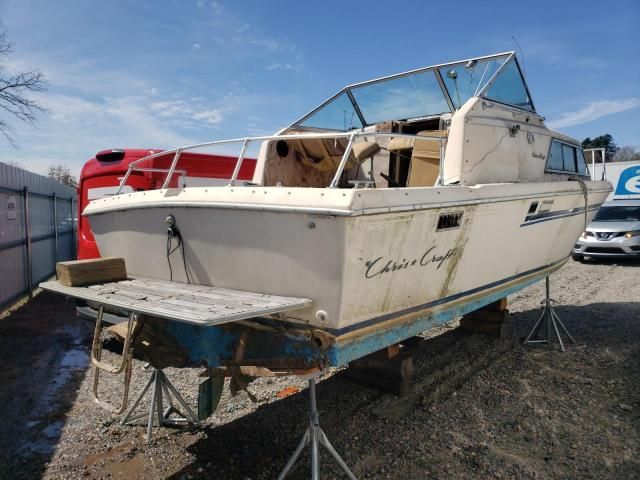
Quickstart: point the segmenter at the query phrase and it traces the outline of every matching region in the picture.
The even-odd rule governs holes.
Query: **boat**
[[[574,244],[612,188],[608,182],[591,180],[580,142],[548,128],[535,106],[514,51],[411,70],[347,86],[275,135],[218,140],[161,152],[174,154],[162,188],[140,192],[124,192],[129,176],[154,154],[131,163],[116,195],[92,201],[84,211],[103,257],[123,257],[132,280],[120,283],[143,292],[147,281],[181,292],[183,310],[138,309],[164,334],[173,351],[182,353],[174,365],[222,368],[249,366],[288,371],[343,365],[505,297],[545,278],[566,263]],[[180,167],[181,154],[237,144],[238,158],[228,185],[178,188],[170,182]],[[247,309],[244,315],[219,316],[200,323],[188,320],[199,291],[201,300],[215,302],[204,288],[302,300],[277,308]],[[255,171],[251,182],[237,180],[249,146],[260,145]],[[242,302],[242,295],[228,292],[227,300]]]

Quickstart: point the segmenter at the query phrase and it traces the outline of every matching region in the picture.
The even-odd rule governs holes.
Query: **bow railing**
[[[355,141],[360,138],[406,138],[415,140],[440,142],[440,175],[436,184],[442,184],[442,179],[444,152],[446,137],[441,135],[430,135],[426,134],[416,135],[397,133],[385,133],[357,131],[353,132],[338,133],[334,132],[320,133],[286,134],[236,138],[195,144],[162,151],[143,157],[131,163],[126,173],[122,179],[115,194],[119,195],[133,171],[149,171],[149,168],[137,167],[138,164],[160,157],[174,154],[170,167],[166,169],[152,169],[156,171],[167,172],[167,176],[161,188],[165,189],[169,187],[172,178],[175,173],[182,152],[218,146],[240,143],[241,149],[228,185],[235,186],[247,150],[251,143],[275,140],[335,139],[344,138],[349,140],[331,182],[328,188],[336,188],[348,161]]]

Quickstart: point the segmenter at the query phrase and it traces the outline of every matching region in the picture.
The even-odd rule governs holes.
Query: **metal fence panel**
[[[75,211],[77,207],[77,198],[75,189],[43,176],[0,163],[0,308],[20,295],[31,291],[38,283],[54,274],[56,261],[70,260],[75,257],[76,227]]]
[[[0,307],[25,292],[25,288],[27,284],[25,264],[26,266],[26,254],[24,245],[20,245],[15,247],[5,249],[0,251]]]
[[[24,240],[25,236],[24,228],[23,199],[21,192],[11,191],[2,189],[2,183],[0,183],[0,244],[4,244]],[[14,218],[10,220],[11,211],[15,207]]]

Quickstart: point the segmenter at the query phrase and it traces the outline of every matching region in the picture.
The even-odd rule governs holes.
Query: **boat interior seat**
[[[380,145],[376,142],[358,142],[353,144],[352,149],[352,153],[354,157],[356,162],[359,164],[363,162],[367,159],[372,157],[380,151],[381,149]]]
[[[407,150],[411,150],[414,145],[414,140],[410,138],[402,137],[393,137],[389,142],[387,148],[390,152],[395,152],[393,153],[401,152]]]
[[[440,174],[440,142],[432,140],[426,140],[422,141],[405,137],[399,137],[391,139],[387,148],[389,151],[400,154],[410,159],[409,171],[407,181],[407,187],[428,186],[434,186]],[[416,133],[419,136],[432,136],[436,135],[441,136],[446,136],[448,132],[440,130],[427,130]]]
[[[346,145],[343,138],[334,143],[332,139],[306,139],[300,141],[296,150],[300,152],[300,160],[306,165],[321,171],[335,170],[338,166],[346,149]],[[356,167],[369,158],[373,157],[381,148],[377,142],[371,142],[363,141],[354,143],[345,168],[350,169]]]
[[[407,185],[408,187],[427,186],[434,186],[440,174],[440,149],[439,142],[425,141],[418,141],[414,147],[412,152]]]

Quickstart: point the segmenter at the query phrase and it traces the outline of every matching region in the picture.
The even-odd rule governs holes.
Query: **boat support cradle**
[[[121,425],[125,425],[133,423],[147,416],[147,429],[146,436],[147,444],[151,442],[153,426],[157,416],[157,426],[195,426],[200,425],[197,415],[193,411],[188,404],[169,380],[162,369],[153,368],[149,363],[144,367],[148,369],[154,369],[147,383],[121,421]],[[140,414],[134,416],[133,413],[144,397],[151,386],[152,392],[148,412]],[[180,405],[184,410],[184,414],[175,406],[172,400],[172,396]],[[164,408],[163,394],[167,397],[168,407]],[[179,417],[170,417],[175,413]]]
[[[278,477],[278,480],[284,480],[286,476],[293,466],[303,450],[307,445],[311,444],[311,480],[319,480],[320,476],[320,458],[319,445],[323,445],[331,454],[350,480],[356,480],[355,476],[347,465],[333,447],[319,424],[319,419],[316,398],[316,376],[314,375],[308,381],[309,386],[308,390],[310,399],[310,414],[309,425],[297,447],[293,454]]]
[[[571,342],[575,344],[575,340],[557,314],[554,305],[558,303],[550,297],[550,283],[549,276],[545,276],[545,286],[546,298],[540,302],[544,306],[543,311],[524,341],[522,345],[533,344],[545,344],[550,345],[552,329],[558,341],[562,352],[564,352],[565,348],[558,326],[559,325]],[[546,324],[546,338],[538,339],[537,336],[543,325]]]

